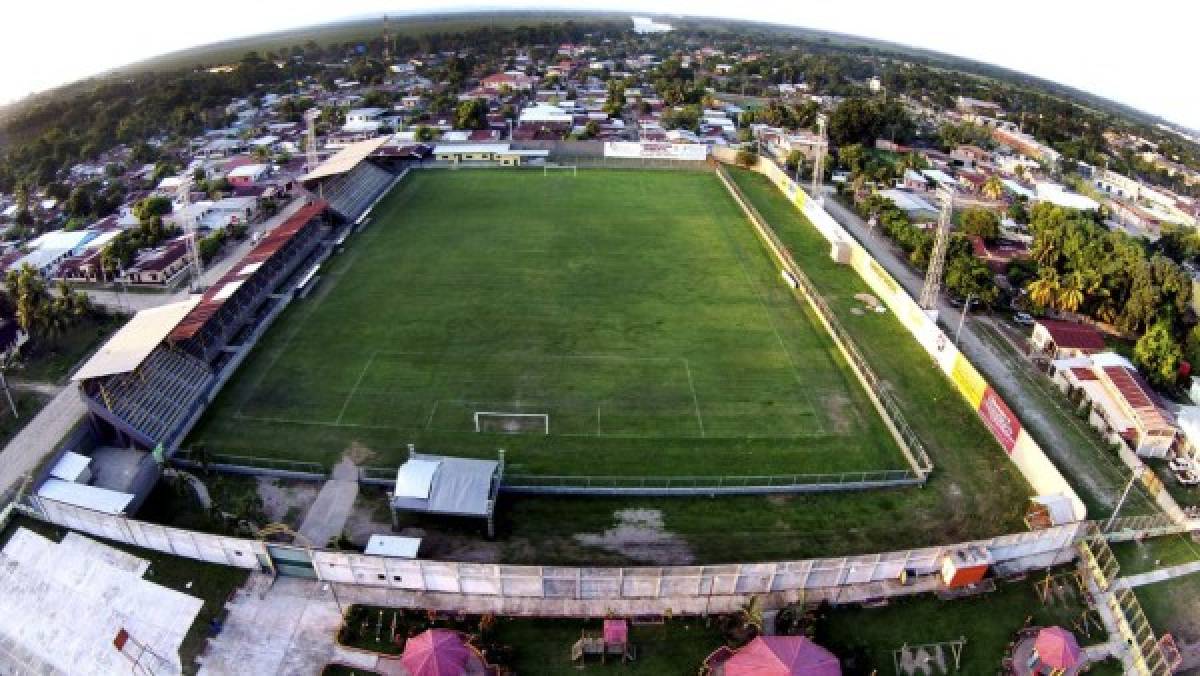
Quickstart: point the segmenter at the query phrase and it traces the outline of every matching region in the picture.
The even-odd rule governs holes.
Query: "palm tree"
[[[986,180],[982,186],[982,194],[992,200],[998,200],[1003,195],[1004,187],[999,178],[993,175]]]
[[[1055,301],[1058,296],[1060,288],[1060,282],[1056,271],[1050,268],[1043,268],[1040,273],[1038,279],[1031,281],[1027,287],[1031,300],[1040,307],[1053,307]]]
[[[1061,310],[1067,312],[1075,312],[1082,304],[1084,300],[1084,294],[1083,287],[1085,283],[1082,276],[1078,271],[1068,276],[1065,283],[1061,285],[1056,298],[1057,307]]]

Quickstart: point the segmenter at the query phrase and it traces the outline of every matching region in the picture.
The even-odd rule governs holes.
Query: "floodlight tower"
[[[192,182],[192,177],[184,175],[181,179],[177,194],[181,216],[185,221],[183,225],[186,235],[186,241],[192,281],[190,286],[194,291],[200,282],[202,271],[202,264],[198,253],[197,240],[197,223],[186,212],[190,202],[190,194]]]
[[[310,172],[314,171],[318,163],[318,158],[316,134],[316,120],[320,116],[320,112],[316,107],[308,109],[304,114],[304,118],[306,123],[306,172]]]
[[[823,204],[823,197],[821,193],[821,188],[823,177],[823,168],[824,158],[828,144],[826,137],[826,119],[824,115],[818,114],[817,119],[819,140],[815,147],[811,189],[812,198],[819,204]]]
[[[928,267],[925,282],[921,292],[919,303],[922,308],[927,311],[936,311],[942,280],[950,236],[950,230],[954,200],[954,192],[952,188],[941,188],[939,192],[941,207],[935,240]]]
[[[389,19],[386,13],[383,18],[383,34],[382,39],[383,41],[382,56],[384,67],[390,71],[391,59],[391,50],[392,40]]]

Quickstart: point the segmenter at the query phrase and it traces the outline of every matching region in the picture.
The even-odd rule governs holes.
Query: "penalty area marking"
[[[370,355],[366,363],[360,373],[351,390],[346,397],[340,411],[335,423],[340,425],[347,409],[350,403],[373,362],[378,351]]]

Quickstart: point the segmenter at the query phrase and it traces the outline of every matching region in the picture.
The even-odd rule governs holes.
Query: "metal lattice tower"
[[[825,115],[817,115],[818,133],[820,140],[816,145],[814,152],[814,162],[811,187],[811,196],[819,204],[823,204],[823,196],[821,193],[821,188],[823,177],[823,166],[826,149],[828,145],[825,128],[826,124]]]
[[[386,13],[383,18],[383,34],[382,39],[383,41],[382,56],[384,67],[390,69],[391,61],[391,52],[392,40],[389,19]]]
[[[190,203],[190,195],[192,183],[192,176],[183,176],[179,186],[177,195],[180,206],[180,214],[186,221],[182,224],[186,234],[186,240],[192,280],[191,284],[192,290],[196,289],[202,274],[202,264],[198,252],[197,241],[197,224],[186,211]]]
[[[314,107],[305,112],[304,117],[306,124],[306,172],[312,172],[319,162],[317,147],[316,132],[316,120],[320,114],[319,110]]]
[[[954,198],[954,192],[950,189],[940,189],[939,196],[942,201],[935,241],[931,255],[924,285],[920,297],[919,304],[925,311],[936,310],[941,287],[949,241]]]

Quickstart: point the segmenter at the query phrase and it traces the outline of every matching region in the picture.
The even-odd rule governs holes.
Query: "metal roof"
[[[258,271],[259,267],[290,241],[292,237],[327,208],[328,203],[322,200],[316,200],[300,209],[284,222],[271,231],[236,265],[209,288],[198,302],[166,337],[175,342],[191,339],[213,317],[236,288],[224,295],[228,284],[248,279]]]
[[[132,371],[138,367],[163,340],[201,301],[197,298],[190,298],[183,301],[140,311],[108,340],[72,377],[73,382]]]
[[[300,179],[302,181],[310,181],[342,174],[348,172],[390,140],[386,135],[347,145],[330,158]]]
[[[368,543],[364,551],[365,555],[372,555],[412,559],[416,558],[422,538],[395,536],[390,536],[375,534],[370,536]]]
[[[122,514],[134,498],[133,494],[119,492],[94,486],[66,481],[50,477],[37,492],[38,496],[56,501],[111,514]]]
[[[394,509],[485,517],[493,510],[493,479],[499,468],[498,461],[442,456],[421,455],[411,459],[399,469],[397,479],[397,491],[392,502]],[[418,462],[419,472],[411,474],[422,480],[412,485],[404,486],[410,477],[404,468]],[[423,476],[429,469],[429,465],[433,465],[433,471],[428,480],[427,498],[418,497],[425,486]],[[406,496],[401,490],[414,494]]]

